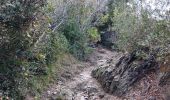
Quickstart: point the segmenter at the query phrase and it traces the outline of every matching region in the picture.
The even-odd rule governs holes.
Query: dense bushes
[[[94,10],[91,6],[85,5],[85,1],[52,1],[53,3],[48,2],[48,5],[45,0],[5,0],[0,1],[0,54],[0,93],[2,97],[9,97],[18,100],[24,99],[25,96],[30,95],[36,97],[47,84],[55,78],[57,74],[55,70],[57,70],[57,66],[54,66],[54,63],[65,53],[69,53],[69,52],[79,59],[84,59],[91,49],[88,47],[89,37],[96,38],[97,32],[95,29],[93,34],[88,33],[88,29],[90,28],[91,16]],[[47,4],[47,6],[43,7],[43,6]]]
[[[65,23],[62,25],[58,31],[58,32],[63,33],[68,42],[68,48],[69,52],[75,56],[77,58],[83,60],[88,53],[90,52],[90,48],[88,46],[89,38],[88,29],[92,26],[90,25],[91,19],[91,13],[93,13],[94,12],[92,8],[92,6],[84,6],[87,4],[83,1],[71,1],[71,3],[67,4],[67,1],[66,3],[68,7],[68,8],[65,9],[66,13]]]
[[[102,12],[97,13],[96,17],[93,19],[97,20],[94,25],[98,30],[100,34],[104,33],[105,35],[108,31],[112,31],[117,33],[117,38],[113,46],[112,45],[112,49],[117,49],[122,51],[129,52],[134,51],[134,49],[138,49],[142,47],[147,48],[148,48],[152,51],[152,50],[159,49],[159,51],[158,55],[160,56],[158,58],[161,62],[164,57],[170,53],[170,49],[169,45],[170,41],[170,32],[169,28],[170,28],[169,24],[170,22],[169,18],[170,16],[168,8],[168,3],[166,0],[164,1],[156,0],[154,4],[158,6],[153,9],[151,8],[155,5],[146,2],[144,1],[140,1],[114,0],[109,0],[107,5],[108,9],[107,9]],[[165,7],[163,9],[159,8],[159,6]],[[158,2],[160,3],[155,3]]]
[[[118,1],[114,1],[110,0],[108,6],[108,11],[103,11],[101,15],[99,10],[95,10],[98,9],[91,4],[85,1],[75,0],[67,0],[69,1],[61,0],[49,0],[48,5],[46,0],[1,0],[0,3],[0,93],[5,97],[10,97],[16,99],[23,99],[27,94],[34,96],[41,92],[42,88],[52,81],[57,73],[53,70],[57,70],[57,66],[53,66],[57,59],[61,58],[63,53],[69,53],[73,54],[77,58],[83,60],[86,56],[91,50],[88,46],[90,42],[94,43],[100,40],[100,33],[103,31],[117,31],[119,39],[116,42],[117,45],[115,46],[122,50],[126,50],[130,51],[141,46],[152,48],[162,48],[163,54],[166,50],[167,54],[169,51],[168,45],[170,40],[169,27],[169,22],[166,18],[159,20],[152,18],[150,12],[146,9],[141,9],[141,15],[139,16],[135,14],[137,9],[135,8],[135,4],[131,8],[124,0]],[[92,19],[95,15],[102,18],[97,18],[94,22]],[[169,16],[167,11],[166,16]]]
[[[109,0],[108,5],[108,9],[107,13],[103,16],[104,19],[107,14],[107,20],[110,20],[111,25],[111,29],[112,31],[116,31],[118,34],[118,39],[116,43],[119,49],[125,51],[132,51],[137,48],[141,46],[145,46],[151,48],[151,49],[156,48],[160,48],[162,49],[169,48],[167,44],[168,44],[170,40],[169,41],[170,33],[169,26],[168,24],[170,23],[168,19],[169,14],[167,13],[169,12],[168,10],[164,10],[164,11],[158,8],[152,9],[147,8],[150,6],[151,6],[144,2],[145,1],[141,2],[129,1],[129,2],[122,0],[118,1],[114,0]],[[165,14],[164,15],[160,12],[165,12]],[[165,6],[167,2],[163,2],[165,3],[164,7]],[[156,13],[159,15],[154,15]],[[152,16],[157,16],[155,17]]]
[[[0,48],[0,81],[0,91],[2,95],[12,97],[18,99],[22,99],[21,92],[22,94],[22,89],[20,88],[22,85],[23,79],[25,79],[27,75],[26,72],[26,67],[24,63],[31,59],[27,54],[29,54],[27,51],[34,42],[32,38],[33,34],[32,35],[29,29],[30,25],[34,23],[36,20],[37,16],[39,13],[37,12],[40,12],[39,8],[41,8],[46,2],[43,0],[35,0],[31,1],[15,0],[16,1],[10,0],[2,0],[4,1],[0,1]]]
[[[65,36],[68,41],[69,45],[68,50],[69,48],[70,53],[71,53],[77,57],[81,59],[85,57],[83,57],[85,54],[85,52],[87,48],[88,48],[86,42],[87,44],[87,38],[85,34],[81,31],[76,21],[75,20],[71,21],[69,19],[68,23],[65,24],[62,31],[64,36]]]
[[[95,27],[91,27],[93,28],[89,28],[87,32],[88,32],[89,39],[91,42],[98,43],[96,42],[100,41],[101,37],[100,38],[100,34],[97,28]]]
[[[27,94],[34,96],[38,94],[42,89],[46,85],[51,81],[52,77],[54,77],[56,73],[52,73],[55,66],[51,66],[59,56],[61,54],[67,50],[67,41],[63,34],[58,34],[55,30],[55,32],[48,27],[49,22],[49,18],[45,11],[46,11],[46,7],[42,8],[46,3],[46,1],[40,0],[14,0],[16,1],[9,0],[1,1],[0,10],[0,49],[0,93],[2,97],[8,97],[13,98],[17,100],[22,100]]]

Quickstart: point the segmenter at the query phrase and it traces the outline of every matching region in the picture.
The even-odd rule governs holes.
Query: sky
[[[156,9],[154,8],[165,10],[170,10],[170,0],[145,0],[147,5],[150,5],[151,7],[151,9]]]
[[[154,11],[156,9],[160,11],[159,14],[163,15],[164,16],[167,10],[168,11],[169,10],[170,12],[170,0],[145,0],[145,2],[144,6],[146,7],[150,7],[150,9]],[[152,16],[155,17],[159,18],[158,13],[154,12]]]
[[[135,1],[138,7],[136,8],[138,8],[137,12],[140,16],[141,4],[143,5],[141,6],[145,9],[147,9],[151,12],[151,16],[157,19],[161,19],[165,17],[164,14],[165,16],[166,11],[168,11],[169,10],[170,12],[170,0],[136,0]],[[131,6],[133,5],[129,4],[127,5]],[[161,14],[162,17],[160,17]],[[140,2],[142,1],[142,3]]]

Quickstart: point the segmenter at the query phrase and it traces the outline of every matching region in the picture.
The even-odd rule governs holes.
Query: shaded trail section
[[[108,94],[104,92],[100,85],[91,75],[92,70],[100,66],[104,66],[110,59],[114,59],[115,63],[118,61],[121,56],[121,54],[117,52],[113,52],[106,49],[100,48],[96,48],[96,49],[93,53],[88,59],[89,61],[84,63],[84,69],[80,71],[81,72],[77,74],[73,77],[68,79],[64,82],[60,81],[53,85],[47,90],[44,92],[41,99],[44,100],[54,100],[58,99],[71,100],[122,100],[114,96]]]

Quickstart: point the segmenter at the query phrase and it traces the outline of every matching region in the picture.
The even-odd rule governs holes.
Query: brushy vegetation
[[[118,38],[116,43],[119,50],[128,51],[132,51],[137,48],[142,46],[151,48],[152,49],[159,48],[169,52],[169,46],[168,46],[170,39],[170,28],[169,24],[170,22],[169,18],[170,18],[169,10],[167,9],[160,8],[150,9],[152,5],[147,4],[145,1],[137,1],[133,0],[129,1],[123,0],[109,0],[107,6],[108,4],[108,9],[104,12],[106,13],[99,17],[101,17],[100,23],[106,23],[104,24],[96,27],[99,27],[110,24],[111,28],[112,31],[116,31],[118,34]],[[165,8],[169,6],[168,1],[166,0],[162,4],[163,1],[158,0],[154,2],[157,2],[157,7],[162,6]],[[101,19],[105,19],[104,21]],[[107,29],[109,28],[108,26]]]
[[[0,31],[0,47],[1,45],[0,52],[0,86],[1,84],[0,89],[2,96],[12,97],[16,99],[23,99],[23,97],[20,93],[24,93],[23,88],[27,87],[23,83],[27,81],[30,76],[29,73],[33,73],[31,75],[36,73],[36,67],[39,66],[43,65],[44,66],[42,61],[38,60],[29,49],[33,44],[34,42],[35,35],[38,35],[38,33],[36,34],[30,31],[29,27],[35,22],[38,22],[38,15],[43,14],[40,12],[40,8],[46,4],[46,2],[42,0],[40,2],[39,0],[29,1],[15,0],[17,1],[9,0],[1,0],[0,5],[0,26],[1,30]],[[30,67],[34,65],[35,65],[34,70]],[[32,60],[35,59],[35,61]],[[29,66],[30,68],[27,67]]]
[[[1,0],[0,3],[0,47],[1,45],[0,52],[0,97],[6,98],[9,97],[17,100],[21,100],[25,98],[28,94],[32,96],[37,98],[42,89],[52,81],[56,78],[57,72],[56,74],[57,67],[55,61],[61,58],[63,54],[67,53],[71,53],[78,59],[83,60],[86,56],[92,50],[88,47],[88,43],[91,37],[95,38],[97,34],[95,29],[94,34],[88,33],[88,29],[92,26],[90,25],[92,14],[94,10],[89,4],[85,6],[86,3],[83,1],[63,1],[59,0],[55,1],[49,0],[50,1],[42,0]]]
[[[41,92],[41,90],[55,78],[57,74],[54,70],[57,70],[57,66],[54,66],[54,63],[65,53],[70,53],[75,57],[80,60],[84,60],[89,53],[92,49],[88,46],[90,42],[91,43],[95,43],[100,41],[100,32],[110,30],[117,32],[119,37],[116,43],[118,48],[125,51],[130,51],[141,46],[145,46],[151,48],[161,48],[162,52],[161,55],[164,55],[165,52],[168,53],[170,49],[169,45],[170,39],[170,28],[169,11],[165,12],[164,18],[159,19],[159,20],[152,17],[152,13],[149,9],[141,8],[140,14],[135,14],[138,12],[138,8],[133,0],[128,2],[133,6],[127,6],[128,1],[122,0],[108,0],[108,9],[101,10],[97,6],[93,5],[93,1],[88,3],[86,0],[40,0],[1,0],[0,3],[0,97],[8,97],[13,98],[17,100],[22,100],[28,94],[29,94],[35,97]],[[94,22],[93,19],[97,19]]]

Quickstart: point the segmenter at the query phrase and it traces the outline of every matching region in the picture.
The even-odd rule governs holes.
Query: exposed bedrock
[[[102,86],[104,90],[108,93],[110,93],[117,96],[121,96],[131,89],[132,84],[133,85],[139,80],[147,74],[147,73],[156,69],[157,63],[155,57],[156,57],[156,53],[152,52],[152,54],[150,54],[144,51],[140,50],[135,50],[137,51],[134,51],[128,55],[121,57],[117,63],[118,64],[113,64],[111,59],[109,62],[108,60],[107,64],[103,65],[96,69],[92,71],[92,76],[98,80],[98,81]],[[144,53],[148,56],[142,57],[138,54],[142,52]]]

